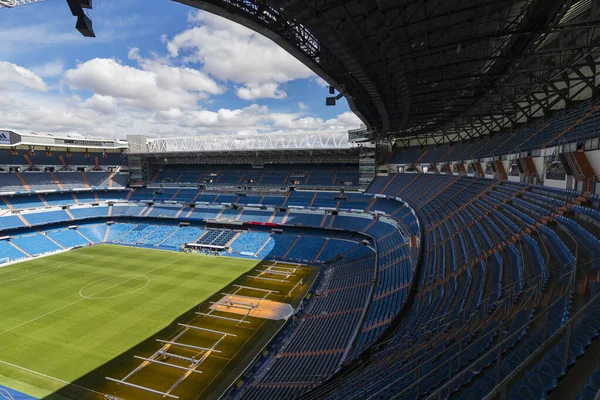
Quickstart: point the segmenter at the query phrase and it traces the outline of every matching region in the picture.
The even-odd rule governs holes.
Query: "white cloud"
[[[263,98],[280,99],[285,99],[287,96],[286,92],[280,89],[276,83],[267,83],[263,84],[253,83],[249,83],[242,87],[238,88],[236,92],[238,97],[243,100],[253,100]]]
[[[86,60],[65,71],[62,59],[42,59],[39,65],[28,69],[6,62],[0,62],[0,89],[4,93],[0,100],[0,126],[18,131],[110,137],[123,137],[129,133],[156,136],[180,136],[204,134],[234,133],[242,135],[263,132],[340,131],[356,128],[360,122],[350,111],[327,120],[311,113],[305,104],[296,100],[277,110],[258,103],[258,99],[287,99],[284,83],[297,79],[317,79],[311,71],[269,40],[227,20],[204,13],[192,13],[189,19],[197,25],[170,40],[165,36],[160,38],[168,47],[169,55],[152,53],[147,57],[142,56],[137,48],[130,49],[125,62],[116,59],[98,58]],[[234,95],[249,103],[246,107],[228,106],[210,110],[212,104],[224,104],[230,97],[212,98],[224,94],[229,88]],[[53,86],[48,87],[43,78],[61,77],[61,91]],[[71,38],[63,37],[58,39],[68,42]]]
[[[47,91],[48,89],[45,83],[38,75],[27,69],[17,65],[7,62],[0,61],[0,89],[5,89],[14,85],[20,85],[38,91]]]
[[[57,59],[57,60],[47,62],[39,66],[32,68],[32,71],[36,73],[40,77],[48,78],[61,76],[64,70],[64,65],[61,60]]]
[[[333,119],[330,119],[325,122],[326,126],[330,128],[335,129],[338,127],[343,128],[350,127],[350,129],[358,128],[363,122],[352,112],[348,111],[341,114],[337,117]]]
[[[152,73],[118,63],[116,60],[109,59],[96,58],[79,65],[74,69],[71,69],[66,72],[63,80],[71,89],[80,90],[90,90],[98,94],[112,96],[135,99],[158,95],[158,89],[156,84],[155,77]]]
[[[324,87],[329,87],[329,83],[320,77],[319,76],[315,76],[315,81],[319,86]]]
[[[216,111],[202,110],[196,110],[185,112],[182,116],[178,111],[173,119],[182,129],[196,129],[200,132],[218,133],[223,132],[248,133],[282,131],[344,131],[358,127],[360,120],[352,113],[344,113],[335,118],[328,120],[306,115],[302,113],[289,113],[275,112],[267,107],[255,104],[239,109],[229,109],[223,108]]]
[[[95,94],[80,105],[84,108],[96,111],[103,114],[114,114],[117,110],[117,101],[114,97]]]
[[[172,108],[167,110],[158,112],[156,116],[159,121],[173,121],[178,119],[184,116],[184,113],[178,108]]]
[[[190,15],[189,21],[200,24],[177,35],[167,43],[167,48],[172,58],[181,58],[184,62],[200,64],[203,71],[221,80],[230,81],[245,85],[237,92],[241,99],[251,100],[263,97],[280,99],[285,98],[285,93],[277,88],[279,84],[298,79],[313,77],[314,73],[307,67],[269,39],[231,21],[202,11]]]
[[[14,91],[7,91],[0,98],[0,119],[2,127],[23,132],[33,131],[43,133],[70,134],[105,137],[124,137],[128,134],[139,134],[153,136],[186,136],[204,134],[232,133],[239,134],[267,132],[330,131],[341,131],[358,127],[351,115],[343,114],[328,121],[299,112],[292,113],[276,112],[263,105],[253,104],[243,108],[222,108],[217,110],[172,108],[156,111],[119,107],[119,100],[114,97],[96,94],[85,100],[75,96],[61,96],[55,93]]]
[[[85,114],[76,109],[72,109],[47,97],[29,96],[23,93],[9,93],[4,96],[0,97],[0,119],[3,127],[19,131],[28,132],[34,131],[46,133],[83,133],[92,129],[94,125],[94,121],[88,119]]]
[[[140,58],[136,48],[131,50],[130,57],[138,62],[141,68],[124,65],[113,59],[107,59],[97,58],[78,65],[76,68],[68,70],[64,76],[63,82],[74,90],[89,90],[99,95],[117,98],[120,106],[151,111],[160,111],[178,107],[192,108],[197,106],[198,101],[206,98],[211,94],[220,94],[224,91],[217,83],[202,72],[188,68],[181,68],[169,66],[156,61]]]
[[[52,24],[20,25],[16,27],[0,28],[0,37],[5,38],[11,38],[3,41],[3,45],[0,48],[0,55],[6,55],[16,53],[32,52],[44,47],[68,44],[76,42],[80,39],[76,30],[72,29],[62,32],[58,30],[56,24]]]

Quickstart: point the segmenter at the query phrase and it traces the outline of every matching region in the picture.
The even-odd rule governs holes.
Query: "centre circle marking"
[[[95,281],[89,283],[84,286],[79,290],[79,294],[82,298],[92,300],[112,299],[132,294],[143,289],[150,284],[151,281],[150,278],[144,275],[136,275],[133,274],[129,275],[125,275],[114,277],[108,277],[99,279]],[[142,278],[146,280],[143,286],[131,290],[124,293],[114,295],[106,296],[97,296],[96,294],[88,295],[83,294],[87,288],[93,285],[109,280],[115,279],[119,279],[121,278],[126,278],[122,283],[126,281],[133,280],[137,278]],[[111,289],[111,286],[97,293],[100,294],[104,291]],[[119,283],[113,287],[118,287]]]

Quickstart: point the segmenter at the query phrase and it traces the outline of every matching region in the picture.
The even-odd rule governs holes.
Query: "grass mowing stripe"
[[[40,316],[24,322],[12,328],[7,329],[3,331],[0,331],[0,336],[6,333],[14,330],[45,317],[86,300],[90,299],[90,298],[126,283],[136,278],[130,278],[130,279],[107,288],[87,297],[83,297],[80,299],[57,309],[46,313]],[[148,274],[166,267],[182,260],[180,259],[164,265],[160,267],[154,269],[146,273],[138,275],[137,277],[144,276]]]
[[[180,253],[109,245],[98,245],[4,267],[0,273],[0,281],[5,281],[0,298],[8,307],[0,307],[0,320],[9,321],[9,325],[0,335],[0,347],[3,353],[0,365],[0,383],[39,397],[49,395],[58,382],[74,382],[81,387],[100,389],[104,381],[79,379],[107,363],[166,327],[176,318],[196,306],[233,280],[254,267],[256,261],[189,255]],[[112,294],[137,287],[140,277],[151,274],[152,283],[146,289],[127,296],[89,301],[79,298],[78,290],[98,279],[130,275],[134,278],[122,281],[112,289],[92,290],[86,294]],[[27,370],[54,378],[55,383],[44,383],[42,379],[16,373],[16,369]],[[31,313],[41,309],[46,312],[42,316]],[[59,265],[68,263],[70,267],[57,269]],[[32,269],[38,269],[37,275],[32,276]],[[32,387],[38,387],[38,392],[32,393]],[[16,329],[25,325],[27,329]]]
[[[57,381],[64,384],[71,384],[81,389],[104,396],[102,393],[95,391],[91,389],[76,385],[70,382],[51,376],[26,368],[0,360],[0,364],[3,364],[32,374],[37,375],[41,377]]]

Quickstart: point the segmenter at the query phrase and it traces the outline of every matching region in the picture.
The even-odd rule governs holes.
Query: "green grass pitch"
[[[257,261],[224,257],[212,257],[156,250],[108,245],[100,245],[59,254],[0,268],[0,384],[41,398],[54,393],[55,398],[68,398],[65,388],[69,386],[91,388],[104,392],[107,384],[102,376],[122,378],[129,368],[136,365],[133,354],[147,356],[157,349],[155,337],[166,338],[173,333],[175,320],[189,321],[197,306],[257,265]],[[218,369],[213,376],[208,373],[202,385],[207,386],[219,374]],[[248,332],[262,329],[263,322],[259,323],[251,319],[252,325]],[[242,333],[231,348],[239,347],[246,339]],[[172,371],[161,371],[153,374],[167,377]],[[234,356],[224,354],[222,362]],[[151,398],[151,396],[135,394],[139,398]],[[148,380],[156,380],[149,371]],[[221,330],[229,327],[217,326]]]

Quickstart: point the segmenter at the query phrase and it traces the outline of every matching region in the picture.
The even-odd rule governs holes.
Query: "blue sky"
[[[168,0],[96,0],[90,13],[97,39],[85,38],[74,29],[75,23],[65,0],[49,0],[43,3],[0,10],[0,35],[3,39],[0,57],[0,127],[25,132],[79,134],[89,136],[123,137],[127,134],[146,134],[152,136],[183,136],[220,133],[292,132],[301,131],[345,130],[357,127],[360,122],[343,100],[335,107],[325,107],[324,101],[328,93],[323,81],[299,62],[266,38],[229,21]]]

